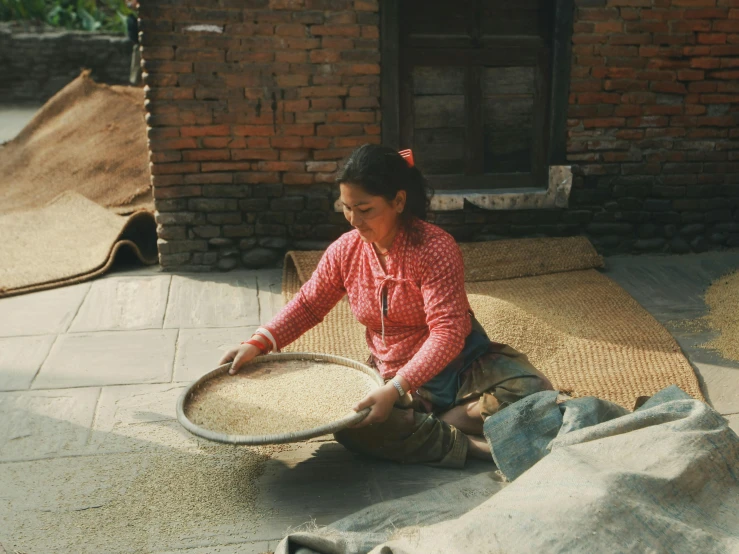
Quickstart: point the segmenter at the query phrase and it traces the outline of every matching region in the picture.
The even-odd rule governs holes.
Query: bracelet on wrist
[[[264,345],[261,341],[253,339],[249,339],[251,340],[244,341],[243,340],[241,344],[247,344],[252,345],[258,348],[259,349],[261,354],[264,354],[268,352],[268,347]]]

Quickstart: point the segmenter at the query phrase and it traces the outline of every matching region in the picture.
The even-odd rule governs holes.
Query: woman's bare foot
[[[466,435],[468,439],[468,457],[478,459],[489,461],[493,461],[490,447],[487,441],[483,436],[477,435]]]

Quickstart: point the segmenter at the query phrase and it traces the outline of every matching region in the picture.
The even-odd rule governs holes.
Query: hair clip
[[[406,149],[398,152],[406,161],[409,167],[414,167],[414,161],[413,154],[411,149]]]

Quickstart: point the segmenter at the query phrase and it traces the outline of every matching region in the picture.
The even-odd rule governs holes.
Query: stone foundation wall
[[[55,31],[24,32],[5,24],[0,26],[0,103],[43,103],[79,75],[82,69],[90,69],[94,81],[110,84],[127,84],[131,62],[132,44],[126,37],[79,32]]]

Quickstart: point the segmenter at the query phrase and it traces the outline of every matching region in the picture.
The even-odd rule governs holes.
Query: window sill
[[[572,185],[572,174],[570,166],[549,166],[549,184],[547,189],[537,188],[519,188],[483,190],[436,190],[430,202],[430,211],[447,211],[462,210],[466,201],[480,208],[492,210],[514,210],[567,208]],[[336,212],[342,211],[341,203],[337,200],[334,206]]]

